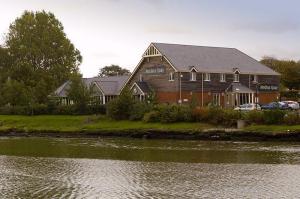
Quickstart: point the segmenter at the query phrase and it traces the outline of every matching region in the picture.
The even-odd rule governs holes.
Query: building
[[[199,104],[203,106],[210,104],[218,105],[224,107],[234,107],[246,103],[253,103],[256,101],[263,104],[276,100],[279,95],[279,74],[276,72],[240,51],[234,48],[211,47],[158,43],[151,43],[144,53],[141,60],[128,80],[126,84],[138,98],[143,99],[151,92],[155,92],[159,102],[164,103],[188,103],[194,95]]]
[[[92,95],[93,99],[101,104],[105,104],[119,95],[122,88],[129,77],[130,76],[111,76],[109,77],[100,77],[86,78],[82,78],[82,80],[87,87],[92,89],[93,90],[93,94]],[[67,81],[62,85],[54,92],[54,96],[58,97],[61,104],[66,105],[73,104],[73,102],[69,99],[68,98],[68,90],[70,87],[71,82]]]

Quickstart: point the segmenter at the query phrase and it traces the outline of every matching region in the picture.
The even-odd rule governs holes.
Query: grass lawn
[[[265,132],[281,132],[296,131],[300,131],[300,125],[252,125],[245,127],[244,131],[245,130],[248,131]]]
[[[2,115],[0,115],[0,130],[10,129],[13,128],[26,131],[31,130],[46,130],[69,131],[92,130],[120,130],[149,129],[172,130],[200,130],[205,129],[212,128],[214,127],[208,124],[198,123],[176,123],[172,124],[150,123],[145,123],[141,121],[115,121],[111,120],[104,116],[69,116],[53,115],[31,116]]]

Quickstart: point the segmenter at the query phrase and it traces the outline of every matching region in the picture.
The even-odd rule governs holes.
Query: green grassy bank
[[[147,123],[140,121],[115,121],[103,116],[56,116],[52,115],[30,116],[0,115],[0,136],[38,136],[61,137],[87,137],[110,136],[158,139],[191,139],[214,140],[230,140],[265,141],[269,140],[274,141],[300,141],[300,125],[293,126],[281,125],[252,125],[240,130],[234,129],[227,129],[223,127],[218,127],[204,123],[172,123],[168,124],[156,123]]]
[[[196,123],[174,123],[170,124],[152,123],[145,123],[141,121],[115,121],[103,116],[55,116],[51,115],[31,116],[0,115],[0,130],[14,129],[28,131],[36,131],[40,130],[51,131],[61,131],[65,132],[91,130],[91,131],[100,130],[114,131],[129,130],[145,130],[149,129],[158,130],[170,130],[174,131],[187,130],[202,130],[214,127],[208,124]]]

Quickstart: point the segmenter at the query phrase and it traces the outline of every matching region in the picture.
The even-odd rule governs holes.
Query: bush
[[[142,120],[145,114],[151,111],[152,107],[152,105],[150,104],[148,104],[144,102],[137,101],[135,104],[133,104],[129,119],[132,120]]]
[[[296,112],[290,112],[286,114],[283,119],[284,123],[288,125],[295,125],[300,124],[300,118],[298,113]]]
[[[146,113],[143,118],[143,121],[148,123],[155,122],[159,122],[160,120],[160,113],[157,111],[151,111],[147,113]]]
[[[281,124],[283,121],[283,119],[286,113],[286,111],[283,111],[278,109],[276,110],[269,110],[263,111],[263,115],[264,123],[267,124]]]
[[[184,122],[190,122],[192,119],[191,110],[189,106],[179,105],[175,105],[161,105],[156,107],[156,109],[160,114],[160,122],[165,123]]]
[[[205,107],[200,107],[202,108],[196,108],[192,110],[192,115],[191,113],[192,121],[199,122],[208,122],[209,120],[209,109]]]
[[[252,110],[254,111],[250,111],[246,113],[244,113],[243,118],[250,124],[263,124],[264,122],[264,115],[262,111]]]
[[[241,113],[238,111],[233,110],[229,109],[225,109],[224,111],[223,109],[223,116],[222,123],[223,125],[231,127],[236,125],[237,121],[237,120],[241,119]]]
[[[132,95],[129,90],[124,90],[119,97],[111,101],[107,104],[107,115],[111,118],[117,120],[122,120],[129,119],[131,114],[131,112],[135,103],[135,101]]]
[[[106,114],[106,106],[102,104],[97,104],[93,105],[89,105],[88,108],[88,112],[85,114]]]

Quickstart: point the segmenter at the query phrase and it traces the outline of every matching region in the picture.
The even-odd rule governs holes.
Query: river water
[[[153,140],[114,138],[77,139],[64,138],[1,138],[0,139],[0,198],[148,198],[300,198],[300,143],[268,142],[233,142],[199,141]]]

